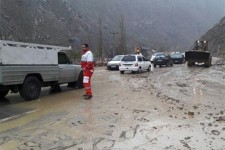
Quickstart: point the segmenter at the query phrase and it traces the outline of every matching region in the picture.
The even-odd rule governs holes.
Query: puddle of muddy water
[[[82,97],[81,95],[83,94],[83,89],[74,89],[76,90],[67,89],[66,87],[62,87],[63,91],[52,94],[49,94],[50,89],[45,89],[39,99],[31,101],[22,101],[18,102],[18,103],[14,101],[14,94],[12,97],[10,96],[7,98],[12,98],[13,103],[7,105],[1,106],[0,117],[2,111],[2,120],[0,123],[0,132],[4,131],[8,129],[16,127],[33,121],[50,113],[54,113],[61,112],[61,113],[69,111],[70,108],[71,110],[71,106],[77,107]],[[18,99],[19,95],[15,98]]]

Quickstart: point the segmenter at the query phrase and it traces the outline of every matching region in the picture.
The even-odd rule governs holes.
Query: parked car
[[[170,55],[162,54],[157,54],[154,59],[153,62],[155,68],[158,64],[161,68],[162,65],[170,66],[173,66],[173,60]]]
[[[128,71],[140,73],[144,70],[150,71],[151,67],[151,64],[149,60],[144,57],[145,56],[132,54],[130,55],[125,55],[121,60],[121,62],[119,68],[121,74],[122,74],[126,71]]]
[[[113,57],[112,60],[107,63],[107,69],[109,70],[113,70],[114,69],[119,70],[119,66],[120,62],[124,55],[117,55]]]
[[[156,56],[156,55],[161,54],[163,54],[163,52],[156,52],[152,54],[150,61],[153,62],[153,61]]]
[[[173,53],[169,56],[171,56],[173,60],[173,63],[182,64],[185,62],[185,58],[183,54],[179,52],[175,52],[177,53]]]

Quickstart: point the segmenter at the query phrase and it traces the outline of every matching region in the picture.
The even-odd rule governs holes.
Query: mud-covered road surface
[[[8,95],[6,101],[0,103],[1,113],[4,109],[6,115],[18,113],[7,118],[3,117],[0,121],[0,149],[5,150],[110,150],[199,150],[225,150],[225,65],[219,60],[214,60],[213,66],[209,68],[205,68],[201,66],[196,66],[189,68],[184,64],[171,67],[156,68],[151,72],[144,72],[140,74],[131,74],[129,73],[121,74],[117,71],[109,71],[104,68],[96,68],[92,81],[92,85],[94,96],[90,102],[82,98],[85,89],[69,89],[62,85],[62,92],[51,93],[48,87],[43,89],[41,97],[33,101],[24,101],[17,95]]]

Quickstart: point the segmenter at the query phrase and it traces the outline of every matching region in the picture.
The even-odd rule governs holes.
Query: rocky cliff
[[[201,37],[201,40],[208,40],[209,44],[209,50],[212,52],[213,56],[221,57],[225,57],[225,17],[223,18],[222,18],[220,22],[217,24],[205,34]]]
[[[144,46],[150,49],[167,50],[186,50],[197,39],[215,24],[224,14],[225,0],[218,0],[214,2],[202,0],[191,1],[183,0],[148,0],[115,0],[111,1],[105,0],[0,0],[0,39],[2,39],[38,43],[42,43],[58,45],[73,45],[77,51],[80,43],[85,42],[89,43],[96,53],[99,46],[99,39],[101,39],[104,55],[110,54],[112,50],[118,47],[121,37],[121,21],[123,17],[124,23],[124,29],[128,51],[133,52],[135,46]],[[118,33],[113,36],[113,33]]]

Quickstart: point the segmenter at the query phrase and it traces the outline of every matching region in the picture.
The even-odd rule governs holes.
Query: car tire
[[[32,100],[36,99],[40,96],[41,90],[41,84],[39,80],[35,77],[33,76],[29,76],[31,77],[27,77],[24,82],[22,86],[21,86],[19,90],[21,97],[25,99],[26,100]]]
[[[169,63],[167,61],[166,66],[167,67],[169,67]]]
[[[124,74],[124,71],[120,71],[121,74]]]
[[[78,79],[76,83],[76,87],[79,89],[80,89],[84,88],[83,81],[83,72],[81,71],[79,75]]]
[[[4,99],[7,94],[8,94],[9,90],[8,88],[4,86],[0,86],[0,99]]]
[[[138,69],[137,73],[140,74],[141,72],[141,68],[138,68]]]
[[[194,65],[194,62],[188,61],[187,62],[187,66],[190,67]]]
[[[156,65],[154,65],[154,68],[156,68]]]
[[[151,65],[150,65],[147,70],[149,73],[151,69]]]

